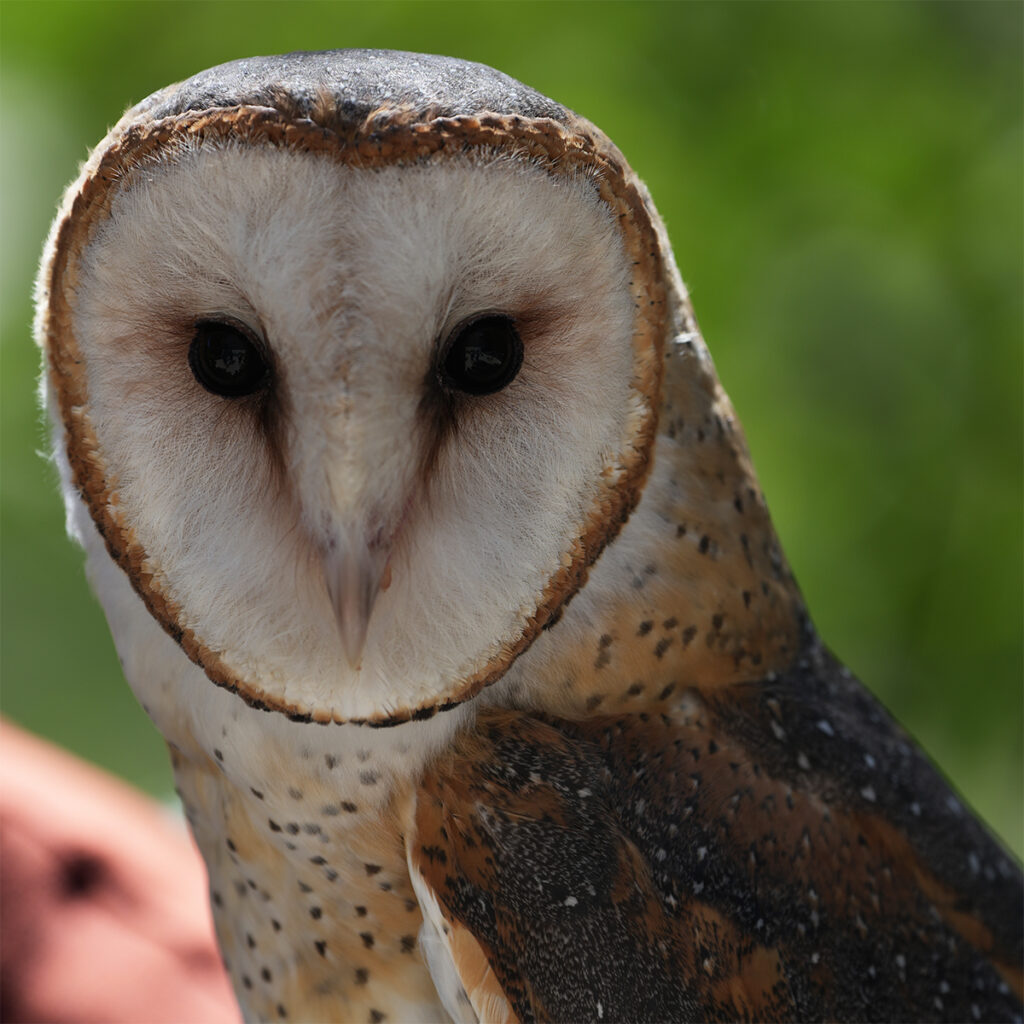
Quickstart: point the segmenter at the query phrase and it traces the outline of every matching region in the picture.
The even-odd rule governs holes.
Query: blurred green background
[[[234,57],[301,49],[371,46],[438,52],[490,63],[587,115],[614,138],[649,186],[666,221],[710,348],[744,424],[781,537],[823,636],[914,734],[1019,856],[1022,848],[1022,201],[1021,3],[566,3],[3,3],[0,7],[2,263],[2,701],[6,715],[159,794],[172,789],[162,744],[123,682],[101,612],[84,582],[80,555],[68,542],[34,397],[37,356],[30,335],[30,293],[36,260],[61,188],[124,107],[169,82]]]

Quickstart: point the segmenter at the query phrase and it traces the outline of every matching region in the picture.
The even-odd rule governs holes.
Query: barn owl
[[[218,940],[246,1019],[340,1021],[617,1021],[735,1019],[1020,1019],[1022,874],[884,710],[819,641],[776,539],[738,421],[717,379],[652,200],[613,143],[588,121],[497,71],[460,60],[382,51],[336,51],[234,61],[156,93],[128,111],[95,150],[66,194],[44,252],[36,318],[70,531],[81,543],[130,685],[168,742],[181,801],[207,866]]]

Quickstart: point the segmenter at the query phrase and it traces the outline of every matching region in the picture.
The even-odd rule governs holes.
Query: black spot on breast
[[[326,942],[323,940],[316,940],[314,944],[318,952],[321,957],[326,957]]]

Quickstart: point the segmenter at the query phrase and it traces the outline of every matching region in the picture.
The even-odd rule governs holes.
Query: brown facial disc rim
[[[214,683],[235,693],[253,707],[280,712],[296,720],[389,726],[427,718],[461,704],[501,677],[585,581],[589,569],[636,505],[651,465],[668,324],[662,259],[654,227],[631,173],[613,146],[589,123],[580,118],[569,127],[553,120],[489,114],[417,121],[397,107],[383,126],[380,110],[370,123],[341,133],[306,120],[293,120],[271,107],[239,107],[187,113],[155,122],[129,125],[88,168],[57,232],[47,278],[49,297],[43,330],[53,386],[67,434],[67,451],[75,482],[108,549],[154,618]],[[633,433],[624,438],[617,465],[604,478],[566,564],[554,573],[521,633],[455,689],[421,705],[363,718],[338,718],[335,713],[287,702],[236,676],[218,652],[208,649],[191,629],[181,625],[181,611],[149,566],[147,554],[118,510],[117,483],[108,477],[90,415],[84,363],[72,327],[70,302],[78,283],[78,261],[98,224],[106,218],[119,185],[130,171],[168,145],[226,139],[327,154],[342,162],[367,167],[412,164],[489,149],[511,149],[556,177],[589,168],[600,196],[616,216],[633,270],[631,286],[635,307],[633,389],[642,411]]]

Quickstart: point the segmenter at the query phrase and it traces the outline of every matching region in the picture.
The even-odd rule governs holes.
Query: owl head
[[[37,335],[48,356],[47,390],[73,483],[113,557],[151,613],[211,680],[253,704],[305,719],[386,724],[428,716],[464,701],[501,675],[559,613],[634,507],[650,467],[666,342],[679,327],[682,293],[652,205],[615,146],[587,121],[495,70],[452,59],[379,51],[343,51],[236,60],[157,93],[128,111],[93,153],[65,198],[49,240],[39,281]]]

